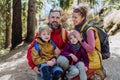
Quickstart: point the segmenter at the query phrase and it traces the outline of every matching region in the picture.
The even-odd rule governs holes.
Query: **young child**
[[[58,80],[62,74],[63,72],[63,71],[60,67],[56,65],[56,56],[55,52],[57,51],[55,51],[57,48],[55,44],[51,39],[51,30],[52,32],[51,28],[50,28],[47,26],[42,26],[44,27],[40,27],[39,30],[39,37],[37,38],[33,48],[32,49],[32,59],[35,65],[37,65],[39,70],[41,73],[42,74],[38,76],[41,76],[43,80]]]
[[[68,36],[69,39],[69,43],[64,47],[62,54],[64,56],[69,60],[69,65],[70,63],[68,71],[66,74],[66,78],[67,76],[68,80],[70,80],[76,76],[79,75],[80,79],[81,80],[87,80],[86,71],[87,71],[89,62],[87,54],[84,48],[83,48],[78,40],[73,33],[74,32],[70,32]],[[75,73],[76,71],[76,74],[72,74],[73,71]]]

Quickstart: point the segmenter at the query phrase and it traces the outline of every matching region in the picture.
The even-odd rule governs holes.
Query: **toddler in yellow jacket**
[[[56,63],[56,56],[55,52],[56,52],[60,53],[59,52],[58,48],[57,48],[55,43],[51,40],[51,30],[52,32],[51,28],[50,28],[46,25],[47,26],[43,26],[39,28],[39,37],[37,38],[33,48],[32,49],[32,54],[31,52],[32,56],[32,59],[35,65],[37,65],[39,70],[40,70],[41,74],[42,75],[38,75],[41,76],[43,80],[58,80],[61,75],[62,75],[63,71]]]

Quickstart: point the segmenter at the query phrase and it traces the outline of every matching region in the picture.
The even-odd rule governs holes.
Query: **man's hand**
[[[40,70],[39,72],[38,67],[35,66],[33,69],[36,74],[40,74]]]

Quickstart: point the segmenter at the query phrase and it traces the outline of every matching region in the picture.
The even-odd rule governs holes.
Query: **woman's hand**
[[[82,38],[79,32],[75,30],[73,30],[73,33],[77,39],[81,42]]]
[[[71,56],[71,57],[75,63],[76,61],[77,63],[78,59],[75,55],[71,53],[69,56]]]

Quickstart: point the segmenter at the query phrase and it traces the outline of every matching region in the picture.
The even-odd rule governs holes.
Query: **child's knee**
[[[77,68],[78,66],[78,69],[85,69],[85,66],[83,62],[78,62],[76,65]]]
[[[75,76],[79,75],[79,70],[77,68],[73,68],[71,71],[71,75],[72,74]]]
[[[57,64],[65,70],[68,69],[69,65],[69,61],[66,57],[62,56],[59,56],[57,59]]]
[[[55,66],[53,70],[53,73],[57,71],[63,72],[62,68],[57,66]]]

